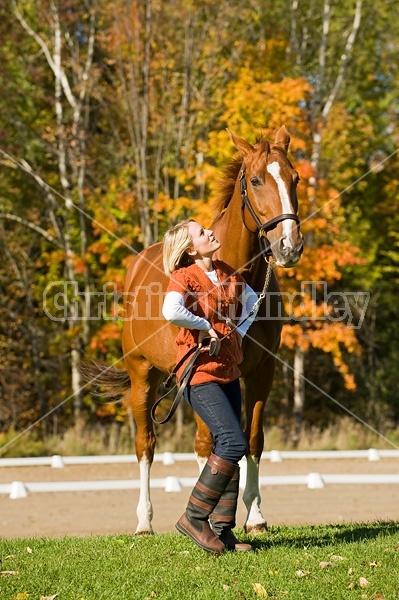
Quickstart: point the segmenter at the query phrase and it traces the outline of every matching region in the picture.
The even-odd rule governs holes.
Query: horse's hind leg
[[[132,388],[131,393],[131,405],[136,428],[135,448],[140,472],[140,493],[137,508],[138,525],[135,534],[149,534],[153,533],[151,522],[153,515],[153,511],[150,494],[150,471],[153,460],[156,440],[151,414],[151,408],[155,400],[161,380],[162,374],[150,365],[148,361],[136,358],[129,360],[128,369],[131,379]]]
[[[246,414],[246,433],[249,449],[247,460],[247,472],[245,489],[243,495],[243,499],[248,511],[246,522],[244,527],[246,532],[262,532],[267,531],[267,524],[265,519],[262,514],[260,506],[261,502],[259,483],[259,462],[264,446],[263,419],[265,404],[271,388],[273,380],[275,364],[275,358],[269,357],[266,364],[257,371],[263,375],[261,380],[254,374],[245,379],[246,392],[245,396]]]

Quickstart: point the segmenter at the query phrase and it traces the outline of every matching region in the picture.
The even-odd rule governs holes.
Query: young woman
[[[239,485],[239,461],[247,452],[247,443],[240,424],[241,410],[240,372],[238,365],[242,361],[241,340],[255,318],[255,314],[246,319],[257,299],[257,295],[246,283],[242,276],[224,262],[212,259],[214,254],[221,246],[211,230],[207,230],[191,219],[180,223],[167,232],[163,242],[163,257],[164,269],[170,280],[163,307],[163,314],[166,319],[180,328],[176,341],[177,347],[178,381],[189,359],[190,349],[199,346],[203,348],[196,361],[188,384],[184,391],[184,397],[188,403],[210,429],[214,443],[213,452],[209,458],[192,492],[185,512],[176,524],[176,528],[202,548],[210,552],[219,553],[225,549],[243,551],[252,551],[251,545],[239,542],[232,532],[235,522]]]

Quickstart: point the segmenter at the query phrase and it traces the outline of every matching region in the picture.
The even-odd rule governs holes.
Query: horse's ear
[[[243,158],[245,158],[254,152],[254,147],[246,141],[232,133],[228,128],[227,131],[232,142],[236,147],[240,153]]]
[[[288,131],[285,126],[284,124],[276,133],[275,138],[275,144],[278,145],[287,153],[290,142],[290,135]]]

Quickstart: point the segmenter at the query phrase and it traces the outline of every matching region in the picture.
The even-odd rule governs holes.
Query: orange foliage
[[[121,268],[110,268],[106,270],[107,281],[111,282],[116,285],[116,289],[118,293],[122,292],[124,288],[125,268],[130,264],[131,258],[131,254],[123,260],[121,264]]]
[[[120,340],[121,332],[119,327],[116,323],[112,322],[113,323],[106,323],[93,337],[90,346],[92,350],[100,350],[103,354],[107,353],[108,349],[108,345],[111,340]]]
[[[350,374],[343,355],[343,347],[348,353],[360,354],[360,347],[353,329],[350,329],[342,323],[332,322],[325,320],[323,321],[309,321],[304,328],[303,324],[287,325],[283,326],[282,339],[282,343],[292,350],[297,346],[304,352],[308,351],[310,347],[317,348],[327,353],[331,354],[334,363],[344,380],[345,386],[348,390],[355,390],[356,387],[353,375]]]
[[[108,249],[108,245],[103,240],[99,240],[93,243],[87,248],[88,252],[91,252],[95,254],[101,254],[107,251]]]
[[[301,320],[297,325],[284,325],[282,335],[282,344],[291,349],[297,346],[305,353],[311,346],[330,354],[336,367],[343,377],[345,387],[349,390],[356,390],[354,378],[345,361],[344,352],[359,353],[360,347],[354,330],[349,328],[343,323],[331,318],[332,309],[326,304],[323,289],[328,293],[334,290],[335,284],[342,278],[342,270],[349,265],[364,264],[365,259],[359,256],[359,249],[348,240],[343,240],[345,229],[345,222],[340,210],[338,197],[335,191],[328,188],[326,182],[321,181],[316,198],[319,210],[303,221],[301,227],[306,239],[310,233],[312,242],[310,247],[306,247],[299,263],[292,269],[278,269],[278,277],[281,289],[294,294],[301,287],[300,303],[291,308],[292,316]],[[314,175],[311,166],[302,161],[300,170],[302,181],[298,189],[300,208],[306,214],[308,210],[309,192],[308,179]],[[309,282],[308,286],[303,286],[303,282]],[[311,286],[313,293],[308,293]]]
[[[295,163],[295,167],[299,175],[301,180],[308,180],[312,177],[315,177],[315,173],[310,161],[308,160],[300,160]]]
[[[72,262],[74,266],[75,272],[78,274],[84,274],[87,269],[86,261],[85,261],[83,257],[75,256],[74,256],[72,260]]]
[[[245,67],[239,71],[237,79],[233,80],[227,88],[224,98],[226,108],[222,118],[229,128],[250,141],[254,142],[254,128],[259,128],[259,133],[273,139],[272,132],[284,123],[291,134],[290,152],[294,154],[292,161],[300,176],[298,188],[299,212],[302,231],[308,244],[298,265],[291,269],[278,269],[277,274],[281,289],[292,294],[297,294],[297,301],[288,311],[300,322],[296,325],[283,326],[282,343],[291,349],[298,346],[305,352],[312,346],[330,354],[343,377],[347,389],[354,389],[354,380],[344,360],[344,352],[360,352],[354,331],[331,317],[331,309],[321,297],[320,291],[328,286],[330,292],[342,276],[342,271],[346,266],[360,264],[365,261],[359,255],[359,249],[345,238],[345,219],[340,206],[340,194],[329,182],[320,178],[316,181],[317,175],[309,159],[302,158],[303,155],[312,156],[312,136],[304,110],[312,89],[309,83],[300,78],[294,79],[287,78],[277,82],[267,80],[258,76],[256,69]],[[210,132],[208,143],[207,154],[218,162],[225,161],[231,152],[225,130]],[[315,297],[307,292],[306,288],[298,294],[302,282],[310,282],[318,292]],[[295,160],[295,155],[300,150],[301,160]]]

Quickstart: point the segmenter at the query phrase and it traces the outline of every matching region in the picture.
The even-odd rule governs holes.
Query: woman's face
[[[193,251],[200,255],[205,257],[212,256],[214,252],[220,248],[221,244],[214,236],[212,230],[204,229],[198,222],[193,221],[188,224],[188,228],[192,241],[192,249],[188,252],[191,256]]]

